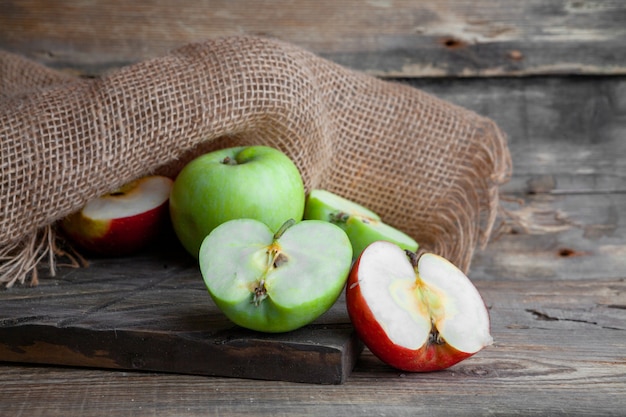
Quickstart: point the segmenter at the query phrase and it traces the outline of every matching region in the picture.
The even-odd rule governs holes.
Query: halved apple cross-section
[[[173,181],[167,177],[155,175],[150,175],[128,183],[113,191],[87,202],[82,209],[63,218],[60,222],[61,227],[69,238],[81,248],[93,253],[115,256],[125,255],[138,251],[153,241],[169,222],[168,203]]]
[[[330,308],[342,292],[350,269],[352,258],[352,249],[348,238],[343,230],[331,223],[315,220],[287,223],[276,232],[271,231],[264,223],[253,219],[236,219],[225,222],[216,228],[204,239],[199,252],[200,269],[207,288],[217,307],[233,322],[249,329],[266,332],[284,332],[291,331],[310,323]]]
[[[305,205],[304,218],[328,221],[337,225],[345,231],[353,245],[353,257],[358,257],[365,248],[373,242],[381,240],[392,242],[404,249],[416,252],[419,244],[409,235],[383,222],[378,214],[367,208],[350,200],[326,190],[314,189],[309,194]]]
[[[358,334],[371,351],[383,361],[396,368],[408,371],[429,371],[447,368],[476,353],[492,342],[488,311],[479,292],[465,274],[444,258],[428,252],[417,259],[414,253],[407,252],[393,243],[379,241],[365,249],[353,267],[346,291],[348,311]]]

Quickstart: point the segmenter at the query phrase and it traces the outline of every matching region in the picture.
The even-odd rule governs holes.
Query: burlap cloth
[[[292,158],[300,169],[307,189],[324,188],[363,204],[380,213],[384,220],[410,234],[426,249],[439,253],[467,272],[475,247],[486,242],[498,217],[498,188],[511,174],[511,160],[504,135],[492,121],[406,85],[382,80],[347,69],[288,43],[257,37],[230,37],[182,47],[167,55],[124,67],[94,79],[77,78],[52,70],[13,54],[0,52],[0,282],[8,286],[37,278],[36,271],[43,263],[53,272],[56,246],[55,221],[83,206],[87,200],[103,194],[135,178],[155,172],[173,175],[195,154],[217,148],[245,144],[263,144],[279,148]]]

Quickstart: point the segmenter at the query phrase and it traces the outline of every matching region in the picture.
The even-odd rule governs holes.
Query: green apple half
[[[199,252],[199,264],[206,287],[217,306],[235,324],[254,330],[272,333],[291,331],[310,323],[330,308],[338,298],[345,284],[352,263],[352,248],[345,232],[331,223],[320,221],[287,221],[275,234],[265,223],[252,219],[239,219],[226,222],[216,228],[204,239]]]
[[[382,240],[394,243],[403,249],[415,252],[419,245],[413,238],[401,231],[383,222],[378,214],[361,205],[326,190],[314,189],[308,195],[305,207],[304,218],[309,219],[325,220],[335,224],[342,228],[348,236],[353,246],[353,252],[355,259],[371,243]]]
[[[197,258],[200,246],[204,238],[217,226],[229,220],[240,218],[251,218],[259,220],[268,225],[272,230],[276,230],[286,221],[292,218],[298,221],[302,219],[305,200],[304,186],[299,170],[287,155],[276,149],[265,146],[227,148],[202,155],[190,162],[181,170],[174,183],[170,198],[170,211],[173,227],[179,239],[188,252]]]

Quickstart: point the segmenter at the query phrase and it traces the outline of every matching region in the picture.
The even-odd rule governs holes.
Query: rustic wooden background
[[[520,0],[222,1],[151,0],[142,2],[86,0],[1,0],[0,5],[0,47],[66,71],[89,76],[164,53],[187,42],[235,34],[266,35],[296,43],[340,64],[377,76],[410,84],[494,119],[507,134],[514,164],[514,179],[503,188],[507,209],[517,221],[503,226],[497,238],[475,255],[470,273],[490,306],[497,344],[449,371],[425,375],[406,375],[386,367],[365,351],[348,381],[340,387],[329,387],[174,375],[6,365],[0,368],[0,410],[2,415],[102,415],[114,412],[121,415],[197,415],[209,412],[231,415],[252,410],[261,415],[332,414],[336,415],[369,414],[417,415],[421,412],[445,415],[623,415],[626,404],[626,43],[626,2],[619,0]]]
[[[507,134],[514,159],[514,178],[503,190],[511,197],[523,199],[526,204],[510,208],[529,225],[523,234],[498,240],[486,254],[477,256],[473,269],[475,278],[563,278],[622,277],[625,269],[626,250],[623,239],[626,180],[626,6],[622,0],[561,0],[331,1],[189,1],[153,0],[141,2],[72,0],[68,1],[0,1],[0,48],[19,53],[50,66],[83,75],[95,75],[120,66],[159,55],[186,43],[222,36],[241,34],[266,35],[293,42],[346,66],[378,76],[405,82],[494,119]],[[532,265],[519,262],[521,257],[534,260]],[[584,262],[590,253],[594,255],[592,262]]]
[[[22,53],[54,66],[96,72],[162,54],[184,43],[222,36],[246,34],[269,36],[293,42],[344,65],[380,76],[402,77],[568,75],[621,75],[626,69],[624,50],[626,12],[621,0],[450,0],[432,1],[372,0],[236,1],[152,0],[133,2],[123,0],[91,1],[4,0],[0,4],[0,40],[4,48]]]

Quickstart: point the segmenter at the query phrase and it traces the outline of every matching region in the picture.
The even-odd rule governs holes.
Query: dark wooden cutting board
[[[55,278],[43,278],[36,288],[18,287],[0,291],[0,361],[165,372],[326,384],[342,384],[352,370],[363,347],[353,333],[342,296],[328,312],[313,323],[301,329],[286,334],[267,334],[246,330],[232,324],[216,307],[208,294],[195,260],[178,247],[153,249],[132,257],[107,259],[90,259],[88,268],[61,268]]]

